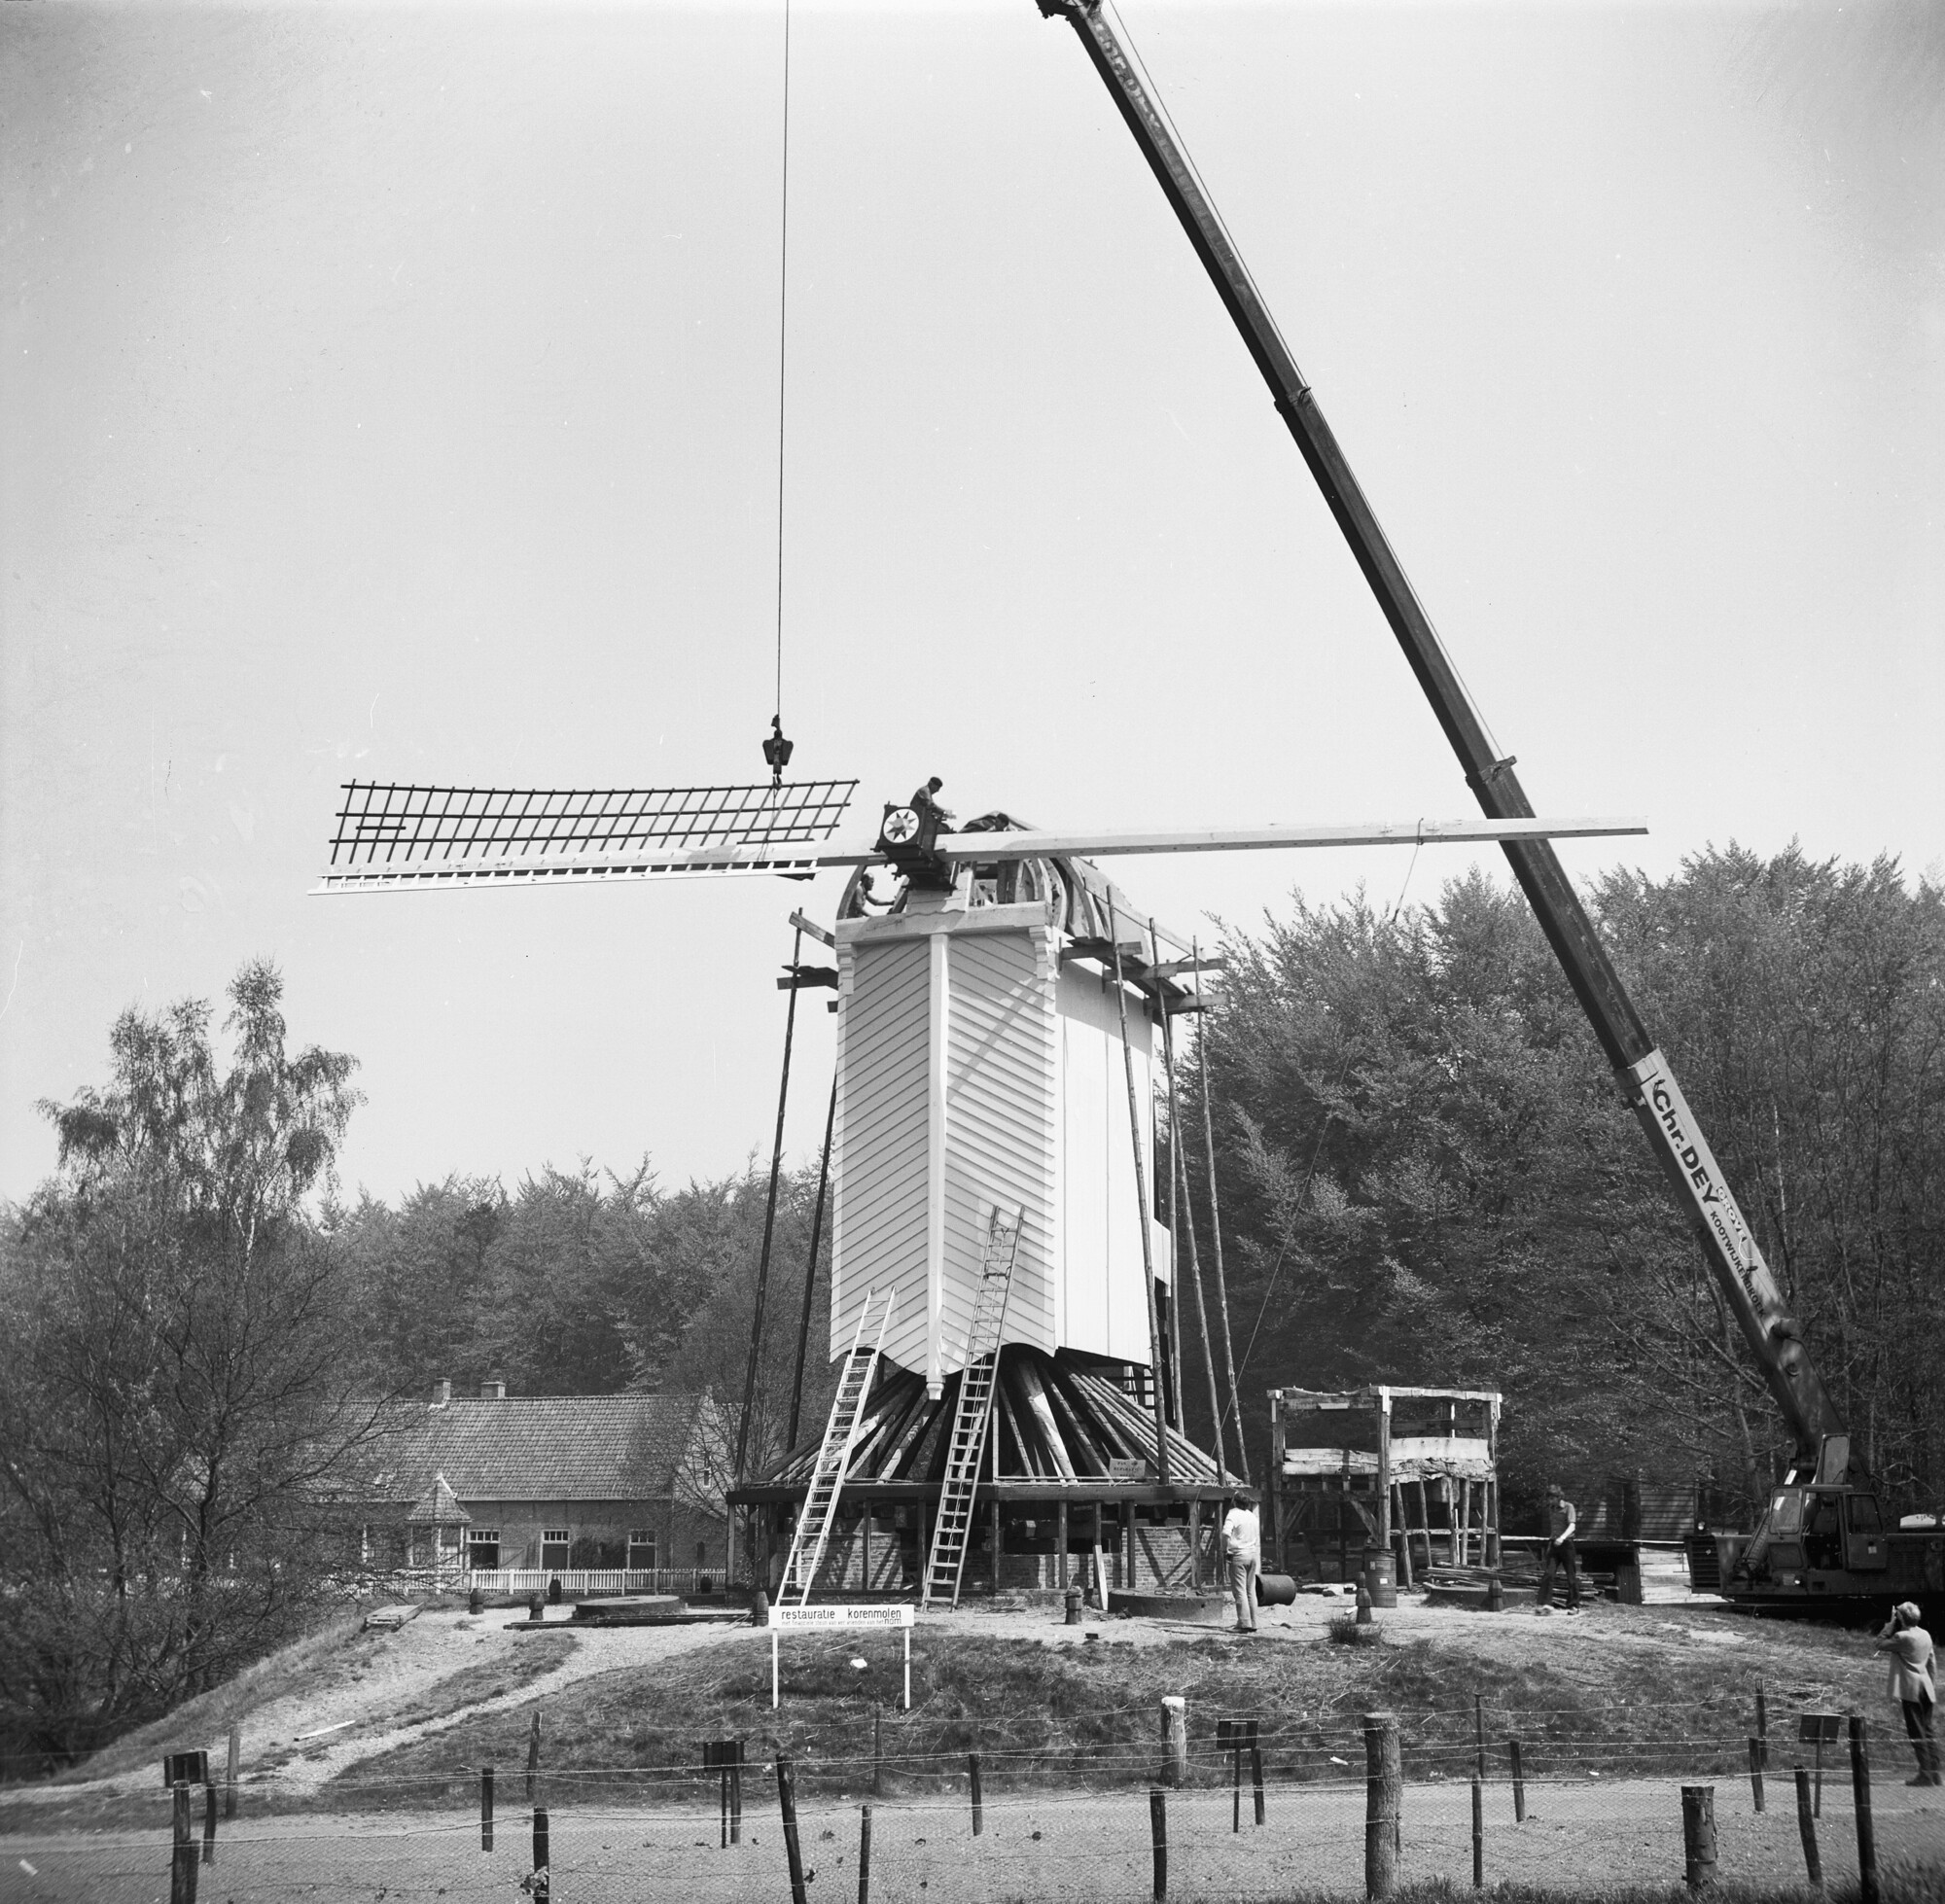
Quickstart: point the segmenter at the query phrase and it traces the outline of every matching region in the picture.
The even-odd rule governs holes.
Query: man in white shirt
[[[1254,1490],[1244,1489],[1238,1491],[1220,1528],[1227,1581],[1236,1611],[1236,1632],[1255,1633],[1255,1583],[1260,1569],[1260,1531]]]
[[[1901,1705],[1904,1720],[1917,1759],[1917,1775],[1908,1784],[1935,1786],[1945,1782],[1945,1772],[1941,1772],[1940,1748],[1933,1730],[1933,1712],[1936,1701],[1933,1641],[1921,1623],[1923,1613],[1917,1603],[1907,1602],[1895,1607],[1891,1623],[1877,1636],[1875,1650],[1890,1654],[1890,1697]]]

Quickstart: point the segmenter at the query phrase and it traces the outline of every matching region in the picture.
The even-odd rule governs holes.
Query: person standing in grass
[[[1921,1623],[1922,1611],[1918,1604],[1909,1601],[1896,1606],[1891,1621],[1876,1639],[1874,1650],[1890,1654],[1889,1696],[1901,1705],[1905,1725],[1917,1758],[1917,1774],[1908,1784],[1935,1786],[1945,1782],[1945,1773],[1941,1772],[1940,1747],[1934,1732],[1935,1688],[1935,1651],[1932,1640]]]
[[[1227,1582],[1235,1605],[1237,1633],[1255,1633],[1255,1583],[1260,1568],[1260,1528],[1255,1506],[1256,1496],[1252,1489],[1239,1490],[1222,1524],[1221,1533]]]
[[[1575,1539],[1576,1509],[1557,1485],[1549,1485],[1546,1492],[1546,1545],[1542,1549],[1537,1594],[1537,1606],[1551,1607],[1555,1569],[1564,1565],[1567,1583],[1567,1611],[1579,1611],[1580,1586]]]

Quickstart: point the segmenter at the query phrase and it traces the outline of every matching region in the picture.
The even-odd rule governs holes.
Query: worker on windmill
[[[921,817],[922,823],[929,815],[934,823],[931,833],[949,830],[949,823],[954,816],[937,802],[936,796],[942,787],[942,780],[935,774],[911,795],[910,805]]]

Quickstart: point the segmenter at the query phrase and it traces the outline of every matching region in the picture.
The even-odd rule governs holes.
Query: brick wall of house
[[[831,1529],[818,1581],[828,1591],[900,1592],[915,1587],[921,1563],[916,1556],[916,1534],[900,1528],[897,1517],[887,1512],[869,1517],[867,1541],[866,1517],[843,1518]]]

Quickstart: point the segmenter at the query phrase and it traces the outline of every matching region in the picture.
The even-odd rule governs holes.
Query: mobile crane
[[[1631,1001],[1549,840],[1505,840],[1502,847],[1679,1199],[1697,1226],[1708,1263],[1795,1443],[1792,1461],[1748,1542],[1728,1535],[1720,1583],[1731,1602],[1782,1605],[1937,1597],[1945,1586],[1945,1529],[1890,1531],[1871,1477],[1811,1362],[1800,1330],[1675,1077]],[[1128,50],[1104,15],[1102,0],[1036,0],[1043,16],[1070,22],[1176,214],[1249,351],[1488,818],[1512,821],[1535,813],[1507,757],[1501,756],[1276,324]]]

